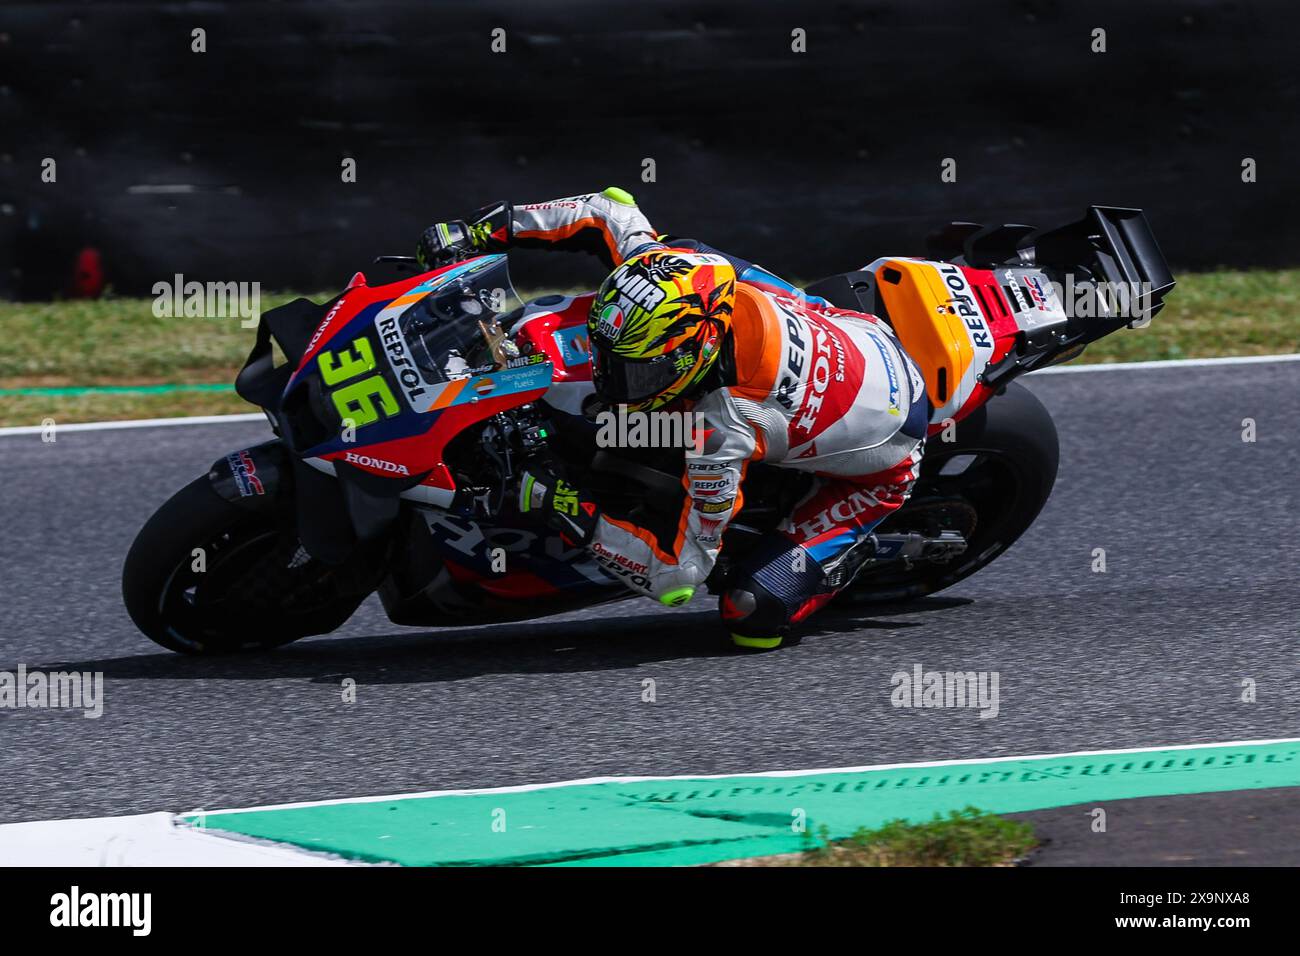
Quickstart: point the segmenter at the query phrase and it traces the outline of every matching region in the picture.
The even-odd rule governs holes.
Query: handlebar
[[[414,256],[390,255],[380,255],[373,259],[373,264],[390,264],[401,270],[417,273],[427,270],[422,266]],[[436,264],[430,268],[438,268],[463,261],[485,254],[476,250],[457,250],[455,254]]]
[[[380,255],[373,259],[373,264],[391,264],[405,271],[416,273],[423,271],[415,257],[410,256],[388,255]]]

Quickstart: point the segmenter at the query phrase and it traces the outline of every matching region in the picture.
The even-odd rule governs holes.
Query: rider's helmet
[[[647,411],[658,409],[695,390],[716,362],[724,337],[730,328],[735,297],[736,271],[722,256],[668,248],[657,248],[633,255],[616,268],[602,284],[594,300],[588,317],[594,384],[598,398],[610,405],[626,405],[630,410]]]

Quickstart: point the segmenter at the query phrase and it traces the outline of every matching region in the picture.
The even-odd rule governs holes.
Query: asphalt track
[[[1030,866],[1300,866],[1300,819],[1297,815],[1297,788],[1289,787],[1106,801],[1005,815],[1032,825],[1040,845],[1024,861]],[[1098,805],[1107,812],[1107,831],[1095,832],[1091,826]]]
[[[1300,555],[1300,362],[1031,376],[1028,383],[1055,414],[1063,443],[1056,493],[1033,529],[991,568],[946,594],[909,607],[831,610],[816,618],[803,644],[776,653],[741,657],[715,649],[713,608],[702,600],[672,613],[638,601],[532,624],[432,631],[395,627],[370,603],[342,631],[262,655],[199,661],[164,652],[135,631],[119,601],[119,565],[137,529],[161,501],[226,451],[266,436],[259,423],[61,433],[52,445],[33,435],[0,435],[4,546],[0,551],[0,668],[100,670],[106,675],[103,717],[52,710],[0,710],[0,822],[289,802],[443,788],[501,786],[611,774],[715,774],[1285,737],[1300,731],[1296,596]],[[927,669],[999,672],[1000,714],[983,720],[972,710],[898,710],[890,705],[890,675],[919,663]],[[357,703],[341,701],[340,681],[357,680]],[[1257,442],[1242,442],[1242,419],[1256,421]],[[1106,573],[1092,571],[1096,547],[1106,549]],[[654,679],[656,703],[642,702],[645,679]],[[1244,680],[1254,681],[1256,702],[1241,701]]]

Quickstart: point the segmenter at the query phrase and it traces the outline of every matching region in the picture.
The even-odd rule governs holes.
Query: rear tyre
[[[324,565],[304,553],[290,522],[278,520],[276,513],[251,512],[223,499],[203,476],[178,491],[151,517],[138,534],[126,558],[122,578],[124,603],[135,625],[153,641],[173,651],[191,654],[215,654],[272,647],[340,627],[358,607],[368,590],[358,576],[378,577],[378,568]]]
[[[870,572],[869,568],[836,600],[847,603],[870,603],[913,599],[943,590],[987,566],[1029,528],[1050,496],[1058,469],[1059,447],[1056,429],[1049,412],[1028,388],[1014,383],[956,426],[956,441],[948,443],[932,439],[926,444],[921,473],[908,503],[879,527],[880,532],[918,531],[932,535],[949,526],[967,535],[968,551],[945,564],[921,563],[908,570]]]

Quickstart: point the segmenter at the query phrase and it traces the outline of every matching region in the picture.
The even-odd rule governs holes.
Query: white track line
[[[1289,354],[1149,361],[1056,366],[1029,373],[1036,375],[1106,371],[1126,371],[1168,368],[1267,363],[1300,361],[1300,353]],[[190,425],[217,424],[265,420],[265,414],[260,413],[165,418],[68,424],[56,426],[58,431],[83,431]],[[38,434],[44,431],[44,426],[18,426],[14,427],[0,427],[0,436]]]
[[[852,767],[717,774],[698,774],[655,776],[610,776],[583,778],[572,780],[491,788],[443,790],[381,796],[369,796],[289,803],[228,810],[197,810],[183,816],[200,813],[208,817],[226,814],[279,810],[436,797],[515,793],[569,786],[612,783],[625,784],[667,781],[702,780],[760,777],[788,777],[907,769],[907,770],[1005,762],[1119,755],[1160,751],[1182,751],[1215,748],[1300,743],[1300,738],[1269,739],[1166,746],[1155,746],[985,758],[977,757],[908,763],[882,764]]]
[[[48,867],[187,866],[348,866],[350,861],[292,846],[248,839],[233,839],[231,834],[204,831],[189,825],[178,825],[171,813],[158,812],[129,816],[33,822],[0,825],[0,865]]]
[[[64,424],[55,424],[55,433],[67,432],[191,425],[220,424],[259,421],[267,421],[264,412],[242,414],[198,416]],[[46,430],[46,426],[17,426],[0,428],[0,436],[39,434]]]
[[[1300,352],[1290,354],[1247,356],[1234,356],[1211,358],[1106,363],[1052,366],[1028,374],[1054,374],[1105,371],[1171,368],[1291,362],[1300,361]]]

